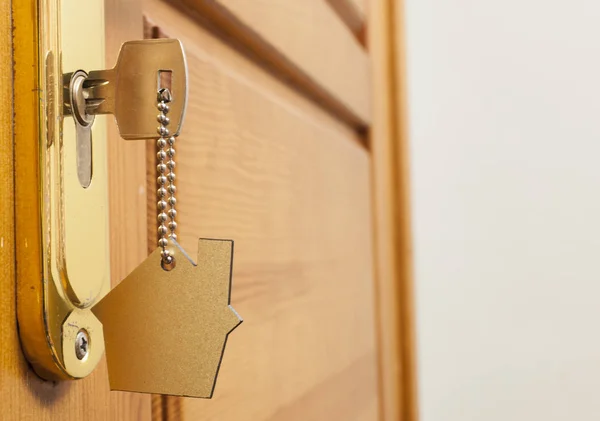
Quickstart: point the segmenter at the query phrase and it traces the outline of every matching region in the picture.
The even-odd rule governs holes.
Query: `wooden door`
[[[20,351],[14,313],[14,293],[0,306],[0,389],[3,412],[0,419],[249,420],[415,420],[408,245],[406,206],[405,171],[401,144],[403,132],[395,117],[402,115],[401,99],[393,93],[398,83],[398,36],[393,25],[397,11],[392,1],[340,0],[169,0],[106,0],[107,63],[114,63],[119,45],[128,39],[164,37],[179,38],[186,49],[189,72],[188,110],[183,131],[177,142],[177,171],[179,240],[191,255],[195,255],[198,237],[235,239],[232,304],[246,321],[230,336],[212,401],[109,392],[104,364],[85,380],[55,384],[39,380],[28,367]],[[124,142],[112,125],[109,146],[110,190],[111,232],[111,267],[114,285],[147,255],[156,243],[155,148],[152,142]],[[33,112],[32,95],[24,92],[35,54],[34,2],[13,1],[12,12],[16,27],[11,35],[10,3],[0,4],[1,90],[2,100],[2,122],[10,132],[12,109],[16,115],[14,132],[2,135],[3,200],[0,224],[3,230],[0,259],[7,269],[0,276],[2,291],[14,291],[14,216],[12,139],[36,133],[22,116]]]

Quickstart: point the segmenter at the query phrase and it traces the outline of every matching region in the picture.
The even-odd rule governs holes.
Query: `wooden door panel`
[[[183,403],[184,420],[319,420],[335,414],[345,420],[376,420],[378,410],[371,209],[370,157],[356,133],[221,42],[176,9],[162,7],[162,3],[148,1],[145,8],[147,18],[166,35],[182,39],[187,53],[190,78],[188,111],[182,135],[177,141],[178,213],[181,243],[194,256],[199,237],[236,239],[232,304],[246,321],[230,336],[213,401],[186,399]]]
[[[370,107],[370,65],[367,53],[325,0],[304,0],[300,1],[278,0],[265,1],[231,0],[208,1],[204,0],[169,0],[170,3],[202,19],[209,19],[223,31],[272,67],[279,71],[299,89],[315,93],[320,101],[328,102],[352,124],[358,127],[365,127],[371,122]]]

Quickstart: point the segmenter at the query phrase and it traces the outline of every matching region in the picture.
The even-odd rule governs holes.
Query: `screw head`
[[[88,333],[85,329],[81,329],[77,334],[75,342],[75,352],[78,360],[83,361],[86,359],[89,354],[90,342]]]

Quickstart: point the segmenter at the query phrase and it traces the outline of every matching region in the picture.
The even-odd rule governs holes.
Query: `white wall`
[[[421,421],[600,420],[600,0],[405,0],[408,48],[408,68],[416,286],[419,385]]]

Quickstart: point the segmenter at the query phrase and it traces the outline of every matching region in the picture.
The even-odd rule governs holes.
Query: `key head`
[[[88,107],[95,108],[91,113],[96,114],[114,113],[121,137],[127,140],[150,139],[161,137],[157,132],[158,124],[156,118],[158,114],[157,105],[157,93],[160,88],[169,88],[172,98],[168,115],[171,122],[169,128],[171,135],[179,135],[187,104],[187,67],[184,50],[180,41],[176,39],[152,39],[126,42],[122,45],[115,68],[111,70],[91,71],[85,86],[89,91]]]

